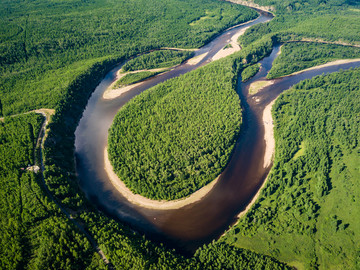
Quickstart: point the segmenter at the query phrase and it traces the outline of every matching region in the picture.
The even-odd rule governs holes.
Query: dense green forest
[[[360,195],[356,188],[359,176],[359,70],[349,71],[305,81],[281,97],[275,105],[277,153],[271,178],[255,206],[226,237],[201,248],[189,259],[163,246],[152,242],[130,228],[101,214],[90,205],[78,187],[74,159],[74,131],[91,92],[106,73],[117,63],[130,57],[162,47],[197,47],[205,43],[226,27],[256,17],[256,13],[240,6],[213,0],[182,1],[178,0],[135,1],[91,0],[38,0],[28,1],[0,0],[0,115],[8,115],[43,107],[56,109],[44,148],[46,184],[58,202],[70,209],[74,218],[83,224],[116,269],[286,269],[287,265],[277,262],[273,257],[299,267],[358,269],[359,229],[357,222]],[[0,269],[102,269],[107,268],[89,242],[66,217],[43,189],[41,174],[22,169],[37,162],[34,158],[35,141],[43,119],[40,115],[31,114],[7,119],[0,123],[0,143],[1,219]],[[225,86],[233,101],[239,99],[233,92],[237,74],[270,53],[274,42],[311,39],[359,44],[359,6],[351,0],[299,1],[254,0],[261,4],[276,5],[277,15],[271,22],[251,28],[241,39],[243,50],[227,59],[158,87],[171,93],[170,86],[183,85],[190,88],[183,79],[193,80],[200,89],[204,84],[220,96],[219,86]],[[182,56],[171,57],[167,54],[162,61],[170,65],[170,59],[183,60]],[[219,74],[225,74],[230,82],[222,81]],[[306,53],[312,55],[318,48],[312,47]],[[199,81],[214,76],[208,84]],[[154,89],[141,97],[148,97],[155,93]],[[152,61],[137,64],[156,65]],[[321,58],[327,58],[320,49]]]
[[[35,164],[34,157],[36,143],[40,128],[43,121],[43,116],[36,114],[25,114],[21,116],[6,118],[4,122],[0,121],[1,156],[0,167],[1,194],[0,211],[1,228],[0,233],[0,269],[108,269],[88,241],[61,212],[57,206],[43,190],[41,182],[41,173],[35,173],[26,169],[30,165]],[[160,245],[152,243],[128,227],[118,223],[90,209],[72,214],[81,222],[87,225],[87,229],[94,237],[104,251],[116,269],[200,269],[227,269],[256,266],[260,269],[284,269],[285,265],[269,257],[241,249],[231,247],[225,244],[214,243],[203,247],[191,258],[186,258]]]
[[[80,233],[74,227],[47,196],[40,187],[41,176],[27,169],[31,165],[35,165],[34,156],[36,143],[43,120],[43,116],[36,114],[26,114],[26,115],[6,118],[4,122],[0,121],[0,180],[1,184],[0,195],[0,221],[1,225],[0,236],[0,269],[83,269],[88,268],[97,269],[101,266],[100,259],[84,236]]]
[[[285,43],[281,48],[281,54],[275,59],[272,67],[267,76],[267,78],[271,79],[286,75],[308,68],[336,60],[341,59],[345,59],[360,58],[360,48],[333,44],[327,44],[308,42],[296,42],[294,43]]]
[[[113,85],[113,89],[128,85],[145,80],[146,79],[156,75],[160,73],[160,72],[143,71],[141,72],[131,73],[127,74],[123,77],[116,81],[117,82]]]
[[[133,71],[137,70],[150,69],[170,67],[177,65],[181,63],[185,60],[193,56],[193,52],[189,51],[164,50],[163,50],[159,50],[161,51],[156,51],[145,54],[130,60],[126,62],[122,68],[125,71]]]
[[[214,0],[199,0],[191,1],[169,0],[157,0],[149,2],[144,0],[124,1],[96,0],[92,1],[72,0],[57,1],[45,0],[26,1],[18,0],[0,0],[0,98],[1,108],[0,115],[8,115],[43,107],[50,108],[55,108],[59,102],[65,98],[67,90],[77,78],[90,71],[94,65],[111,60],[115,63],[140,53],[162,47],[174,47],[195,48],[204,44],[225,28],[254,18],[258,14],[250,9],[237,5]]]
[[[271,52],[273,41],[264,39],[223,61],[217,61],[199,69],[164,83],[143,93],[126,104],[118,113],[109,132],[109,156],[115,171],[119,177],[133,192],[149,198],[160,200],[171,200],[186,197],[215,179],[225,167],[228,161],[240,130],[241,118],[240,100],[235,90],[238,72]]]
[[[360,69],[354,69],[303,81],[281,95],[276,102],[273,109],[275,128],[276,150],[274,165],[267,183],[256,203],[225,238],[226,242],[273,256],[301,268],[346,269],[356,269],[360,267],[358,257],[360,230],[357,219],[360,215],[360,193],[358,188],[360,176],[359,166],[360,162],[360,127],[359,123],[360,107]]]
[[[261,65],[259,64],[255,64],[245,68],[241,73],[241,76],[242,82],[245,82],[257,74],[257,73],[260,69]]]
[[[100,215],[88,213],[81,215],[81,219],[89,226],[89,231],[95,236],[101,247],[105,250],[116,269],[195,269],[272,269],[292,269],[285,264],[279,262],[269,256],[257,254],[253,252],[243,249],[234,247],[225,243],[214,242],[204,246],[196,251],[192,257],[187,258],[176,253],[161,245],[154,244],[132,230],[110,219]]]
[[[239,37],[240,43],[244,46],[248,45],[257,40],[266,36],[270,36],[280,42],[305,40],[303,41],[309,41],[313,40],[340,43],[338,44],[347,43],[360,45],[359,34],[360,23],[359,18],[359,14],[360,6],[358,2],[354,1],[344,1],[340,0],[328,1],[308,0],[280,1],[274,0],[270,1],[264,0],[260,0],[256,3],[274,5],[276,8],[276,17],[268,23],[255,25],[245,32],[245,35]],[[291,7],[297,6],[297,9]]]
[[[109,156],[115,171],[132,191],[149,198],[170,200],[187,196],[216,178],[227,163],[238,134],[241,121],[241,114],[240,101],[233,87],[234,74],[232,68],[216,62],[180,77],[166,82],[138,96],[122,108],[117,115],[109,132]]]

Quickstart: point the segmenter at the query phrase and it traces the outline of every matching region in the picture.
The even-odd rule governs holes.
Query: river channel
[[[276,79],[274,83],[253,96],[248,95],[248,87],[252,82],[264,79],[279,51],[279,46],[274,47],[271,55],[261,60],[262,67],[259,73],[247,83],[239,83],[237,88],[243,107],[243,122],[240,135],[231,158],[226,168],[215,185],[207,195],[198,201],[178,209],[164,210],[157,210],[140,207],[129,202],[113,187],[104,168],[104,148],[107,143],[108,130],[118,110],[132,98],[152,86],[200,67],[211,61],[212,57],[228,43],[232,36],[245,27],[270,20],[273,16],[262,14],[255,20],[226,31],[204,47],[195,52],[195,56],[208,53],[201,61],[195,65],[183,64],[172,70],[148,80],[139,86],[112,100],[106,100],[102,98],[103,93],[114,80],[121,65],[112,70],[102,81],[91,96],[75,133],[76,161],[80,186],[90,201],[101,210],[112,217],[131,226],[135,229],[148,235],[151,239],[155,239],[186,252],[192,252],[198,247],[220,236],[229,226],[235,222],[239,213],[246,208],[264,181],[272,165],[264,168],[263,163],[265,151],[264,130],[262,117],[264,108],[282,92],[302,80],[324,73],[328,73],[352,67],[360,66],[360,61],[352,63],[326,67],[308,71],[292,76]]]

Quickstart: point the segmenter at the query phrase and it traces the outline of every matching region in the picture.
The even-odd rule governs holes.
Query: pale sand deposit
[[[127,188],[123,181],[122,182],[115,173],[108,157],[107,147],[105,147],[104,152],[104,167],[107,174],[111,182],[116,189],[131,203],[145,208],[162,210],[177,209],[200,200],[213,188],[218,181],[219,177],[218,177],[210,183],[192,194],[188,197],[181,199],[169,201],[162,201],[152,200],[142,196],[138,194],[134,194],[131,190]]]
[[[212,58],[212,61],[214,61],[228,56],[236,52],[241,50],[241,48],[237,41],[239,37],[245,33],[245,31],[250,27],[246,27],[241,30],[234,35],[232,37],[228,44],[232,45],[228,48],[224,49],[222,49],[215,54]]]
[[[322,68],[336,65],[345,64],[349,63],[356,62],[360,61],[360,58],[356,58],[358,59],[343,59],[337,60],[320,65],[309,68],[299,71],[295,72],[291,74],[280,77],[279,78],[290,76],[298,74],[311,70],[319,69]]]
[[[252,95],[256,94],[264,88],[275,83],[274,82],[273,80],[268,80],[264,81],[260,80],[261,81],[256,81],[252,83],[249,87],[249,94]]]
[[[117,81],[126,75],[130,73],[137,73],[145,71],[155,72],[159,72],[167,70],[169,68],[159,68],[157,69],[143,70],[139,70],[131,72],[122,73],[122,72],[121,68],[118,72],[117,71],[116,78],[113,83],[109,86],[103,94],[103,99],[107,100],[116,98],[136,87],[144,83],[144,81],[143,81],[129,85],[126,86],[113,89],[113,87]]]
[[[265,145],[266,143],[265,149],[264,162],[263,164],[264,168],[265,168],[271,165],[274,153],[275,153],[275,148],[274,129],[272,116],[271,111],[272,107],[275,102],[275,100],[268,104],[265,108],[263,114],[264,135]],[[237,217],[240,218],[244,216],[249,210],[251,208],[258,198],[268,179],[268,175],[264,182],[254,197],[251,201],[247,206],[245,210],[239,213]]]
[[[197,56],[189,59],[186,63],[187,64],[191,65],[195,65],[199,63],[207,54],[208,53],[204,53],[202,54]]]

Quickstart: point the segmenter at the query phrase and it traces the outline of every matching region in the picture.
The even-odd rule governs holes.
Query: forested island
[[[102,79],[116,64],[129,60],[123,66],[123,72],[173,67],[181,64],[193,55],[192,50],[206,44],[227,28],[256,18],[259,14],[255,10],[233,3],[215,0],[192,0],[120,1],[40,0],[28,1],[0,0],[0,138],[1,222],[0,269],[293,269],[357,269],[360,232],[358,224],[360,195],[357,188],[359,182],[360,146],[360,69],[351,69],[303,81],[281,94],[272,109],[276,147],[273,166],[266,183],[255,203],[224,235],[188,254],[151,240],[136,228],[105,215],[92,204],[79,187],[74,159],[75,130],[92,92]],[[133,99],[120,110],[110,131],[109,152],[113,165],[120,177],[134,192],[156,200],[171,200],[187,196],[212,181],[225,169],[237,140],[244,128],[243,102],[237,93],[241,81],[250,80],[262,67],[257,63],[269,54],[275,44],[282,44],[281,52],[268,75],[272,79],[336,60],[360,58],[360,4],[351,0],[308,1],[298,0],[283,1],[255,0],[259,6],[270,6],[276,16],[270,22],[254,25],[239,38],[241,51],[147,90]],[[131,84],[155,76],[157,72],[145,71],[126,75],[118,86]],[[32,112],[43,108],[56,110],[54,115]],[[179,48],[188,50],[171,50],[167,48]]]

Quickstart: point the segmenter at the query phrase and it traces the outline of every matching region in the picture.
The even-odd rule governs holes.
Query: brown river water
[[[205,58],[194,66],[183,64],[169,72],[155,77],[115,99],[111,100],[102,100],[102,95],[106,89],[114,80],[121,65],[112,70],[102,81],[91,96],[76,131],[75,153],[80,186],[90,201],[103,212],[119,221],[127,224],[136,230],[146,234],[150,239],[157,240],[186,253],[191,253],[200,246],[217,238],[237,220],[237,216],[251,201],[264,181],[271,167],[263,168],[263,163],[265,151],[264,130],[262,118],[264,108],[282,92],[300,81],[324,73],[328,73],[352,67],[360,66],[360,62],[339,65],[308,71],[292,76],[276,79],[274,84],[265,88],[252,98],[247,94],[249,84],[260,79],[264,79],[279,51],[279,46],[275,46],[270,56],[265,58],[261,61],[262,67],[259,73],[247,83],[239,83],[237,89],[243,108],[243,122],[240,135],[228,165],[211,191],[200,200],[179,209],[169,210],[157,210],[144,208],[130,203],[112,185],[104,169],[104,159],[103,152],[107,142],[108,130],[117,111],[133,97],[153,86],[166,80],[188,72],[208,63],[213,56],[226,45],[234,34],[245,27],[270,20],[272,16],[262,14],[257,20],[229,30],[220,35],[211,42],[197,51],[194,55],[199,55],[208,52]]]

